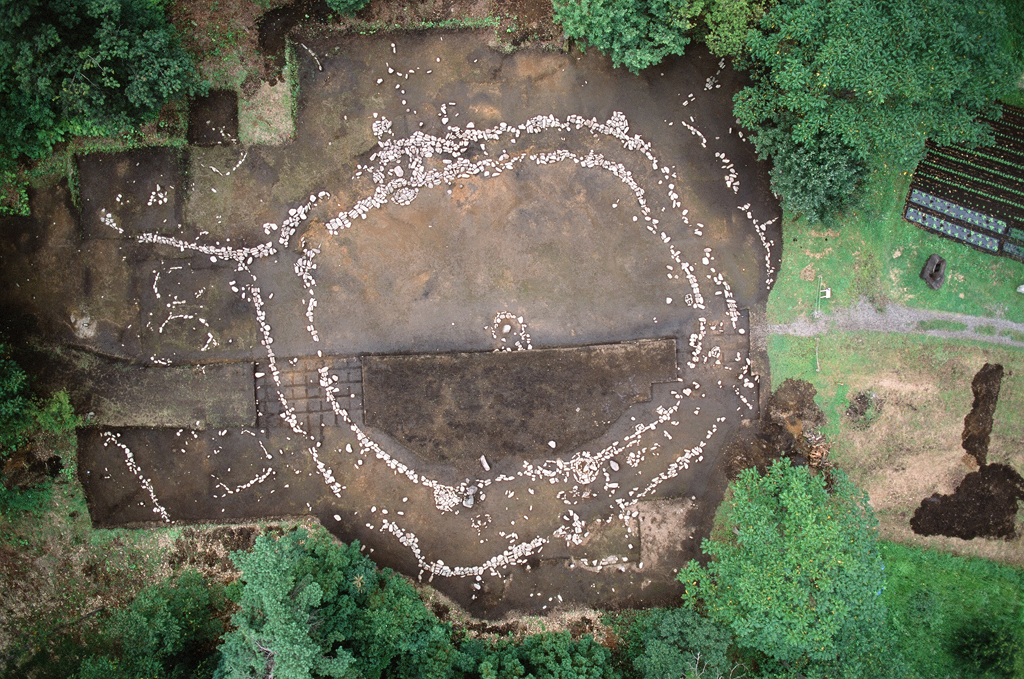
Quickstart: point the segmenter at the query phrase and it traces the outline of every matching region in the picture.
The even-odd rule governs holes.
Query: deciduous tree
[[[691,560],[678,576],[685,588],[684,601],[730,629],[740,646],[763,653],[762,665],[786,676],[884,677],[901,675],[899,660],[892,650],[886,612],[879,599],[884,585],[884,567],[876,546],[876,521],[865,494],[857,489],[841,471],[834,472],[829,489],[822,474],[811,476],[805,467],[792,467],[786,459],[773,465],[763,478],[753,469],[745,470],[731,487],[732,495],[723,506],[724,539],[705,540],[701,548],[713,558],[705,568]]]
[[[149,0],[0,0],[0,130],[0,168],[9,167],[20,154],[38,159],[69,134],[86,135],[113,134],[126,127],[151,119],[166,101],[197,93],[202,89],[191,59],[182,49],[173,26],[168,23],[160,2]]]
[[[703,0],[554,0],[554,20],[559,23],[567,36],[585,45],[593,45],[611,57],[614,66],[624,66],[634,73],[659,62],[669,55],[681,55],[691,38],[690,33],[703,5]]]
[[[299,528],[278,538],[261,536],[250,553],[238,552],[231,557],[242,570],[243,585],[239,612],[231,619],[236,629],[226,635],[222,648],[221,677],[273,676],[282,679],[320,677],[358,677],[362,679],[441,679],[450,675],[457,652],[451,642],[449,626],[437,620],[405,580],[387,569],[380,571],[360,551],[358,542],[340,546],[322,529],[311,533]]]
[[[819,214],[835,208],[852,191],[864,165],[877,162],[909,169],[922,157],[926,138],[942,144],[980,144],[991,138],[978,116],[995,113],[994,101],[1014,88],[1024,66],[1005,48],[1008,29],[1003,5],[996,0],[865,0],[859,3],[842,0],[781,0],[762,17],[757,31],[748,32],[747,46],[753,83],[736,96],[735,112],[741,124],[755,131],[752,139],[759,152],[774,160],[773,181],[786,206]],[[824,177],[810,177],[816,159],[825,159]]]

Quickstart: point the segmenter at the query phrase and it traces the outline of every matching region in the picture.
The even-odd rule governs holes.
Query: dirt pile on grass
[[[788,457],[796,464],[807,464],[808,460],[814,457],[823,439],[818,429],[825,421],[825,416],[814,400],[816,389],[808,382],[791,378],[786,380],[769,398],[768,405],[755,428],[746,431],[737,436],[726,451],[728,478],[735,479],[743,469],[755,467],[763,474],[775,460]]]
[[[909,523],[916,534],[924,535],[941,535],[966,539],[981,537],[1012,539],[1016,537],[1015,522],[1019,501],[1024,499],[1024,478],[1011,467],[1001,464],[986,464],[991,432],[1003,374],[1003,366],[985,363],[971,382],[974,399],[972,409],[965,418],[962,442],[965,451],[977,460],[980,469],[967,475],[954,492],[949,495],[936,493],[924,499]]]

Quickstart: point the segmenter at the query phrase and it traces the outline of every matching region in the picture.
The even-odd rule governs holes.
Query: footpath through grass
[[[820,302],[823,313],[855,303],[864,296],[880,309],[890,302],[920,308],[1024,322],[1024,298],[1015,289],[1024,282],[1024,264],[980,252],[914,226],[902,219],[902,212],[912,176],[884,167],[874,170],[860,202],[836,218],[828,227],[786,214],[783,229],[782,265],[768,303],[768,322],[775,324],[788,323],[801,316],[812,316],[818,299],[818,276],[831,291],[831,298]],[[932,291],[918,276],[929,255],[938,254],[948,261],[947,280],[942,290]]]
[[[1000,677],[1015,678],[1024,676],[1024,571],[982,559],[959,557],[934,550],[883,542],[879,545],[887,575],[887,582],[883,597],[904,655],[920,677],[979,679]]]

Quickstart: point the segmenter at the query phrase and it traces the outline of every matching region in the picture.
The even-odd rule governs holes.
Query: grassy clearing
[[[1024,600],[1024,571],[984,560],[959,557],[933,550],[883,542],[879,545],[888,577],[883,599],[888,608],[905,656],[921,677],[961,677],[974,679],[984,677],[1024,677]]]
[[[848,306],[865,296],[879,309],[891,302],[914,307],[1024,322],[1024,305],[1015,290],[1024,280],[1024,264],[979,252],[911,225],[901,218],[911,176],[884,167],[872,173],[864,197],[857,206],[836,218],[834,226],[827,227],[786,214],[783,226],[784,240],[781,269],[768,303],[768,318],[771,323],[786,323],[813,313],[818,294],[818,275],[822,276],[823,284],[832,289],[831,299],[821,301],[822,311]],[[919,277],[922,266],[932,253],[943,256],[948,262],[946,283],[940,291],[932,291]]]
[[[879,518],[881,535],[886,539],[1024,565],[1024,544],[1019,537],[1011,541],[916,536],[909,528],[909,520],[922,500],[934,493],[952,493],[966,474],[976,468],[972,458],[966,458],[960,443],[964,419],[973,404],[972,379],[985,362],[1002,364],[1005,370],[991,437],[988,461],[1008,464],[1019,470],[1024,469],[1024,433],[1020,426],[1020,413],[1024,412],[1024,350],[920,336],[836,332],[817,338],[776,335],[768,338],[768,351],[774,386],[790,377],[807,380],[817,387],[816,401],[826,414],[825,432],[834,443],[831,458],[868,492]],[[879,405],[877,416],[868,421],[856,421],[845,415],[852,399],[860,392],[874,394]],[[1024,530],[1024,510],[1018,517],[1018,534]]]
[[[933,331],[939,331],[958,332],[967,330],[967,325],[963,323],[955,321],[951,321],[940,319],[933,319],[935,320],[921,321],[918,324],[917,329],[922,332]]]

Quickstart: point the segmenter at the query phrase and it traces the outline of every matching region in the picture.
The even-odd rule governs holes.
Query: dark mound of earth
[[[824,414],[814,401],[816,390],[809,382],[789,378],[769,398],[768,405],[756,427],[741,433],[730,443],[726,453],[727,464],[726,473],[731,480],[735,479],[742,470],[753,467],[764,473],[775,460],[788,456],[797,464],[804,464],[813,446],[805,433],[810,434],[825,422]]]
[[[1012,539],[1016,536],[1015,521],[1019,500],[1024,500],[1024,478],[1009,466],[998,464],[991,464],[967,475],[952,495],[935,494],[924,500],[911,519],[910,524],[915,533],[923,535],[941,535],[969,540],[978,537],[987,537]]]
[[[994,415],[1000,391],[1003,369],[1002,365],[986,363],[975,376],[972,382],[972,389],[974,397],[972,409],[965,418],[962,436],[962,445],[966,452],[974,457],[981,466],[985,465]]]
[[[1001,365],[986,363],[978,372],[971,383],[974,396],[973,407],[965,418],[962,436],[962,446],[966,452],[977,460],[980,469],[967,475],[952,495],[935,494],[924,499],[909,523],[916,534],[924,535],[941,535],[966,539],[981,537],[1013,539],[1016,535],[1015,522],[1019,500],[1024,500],[1024,478],[1011,467],[1001,464],[986,464],[992,426],[1004,371]]]

